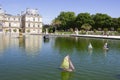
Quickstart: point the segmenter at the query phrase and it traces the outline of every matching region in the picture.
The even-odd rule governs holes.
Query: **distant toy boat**
[[[63,61],[60,67],[62,70],[70,72],[74,71],[75,68],[74,67],[70,59],[69,55],[67,55],[63,60]]]
[[[49,35],[44,35],[43,39],[44,38],[45,39],[49,39]]]
[[[103,48],[106,50],[110,49],[108,48],[108,44],[106,42]]]
[[[91,42],[88,46],[88,49],[92,49],[93,48],[91,44]]]

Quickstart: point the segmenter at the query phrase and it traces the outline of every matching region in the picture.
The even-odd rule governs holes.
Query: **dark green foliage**
[[[96,15],[91,15],[88,13],[80,13],[76,16],[74,12],[62,12],[53,20],[51,25],[54,27],[53,30],[54,28],[53,33],[55,30],[62,31],[62,30],[66,31],[70,30],[71,27],[74,31],[76,27],[78,30],[81,30],[81,26],[85,24],[87,24],[91,25],[91,28],[89,29],[93,30],[95,29],[100,31],[103,30],[105,29],[103,28],[108,28],[106,29],[111,30],[113,31],[120,27],[120,17],[118,18],[113,18],[110,16],[106,14],[98,13],[94,14]],[[88,29],[83,28],[86,30]]]
[[[84,24],[88,24],[93,25],[94,24],[94,20],[93,22],[91,15],[88,13],[81,13],[77,15],[75,22],[77,28],[80,29],[82,28],[80,27]]]
[[[18,29],[13,29],[14,32],[18,31],[16,30]]]
[[[120,34],[120,28],[119,28],[117,30]]]
[[[97,13],[97,14],[92,16],[95,23],[94,28],[96,28],[97,30],[98,27],[102,29],[106,27],[106,28],[110,28],[112,23],[112,18],[106,14]]]
[[[53,25],[59,27],[58,30],[65,30],[66,31],[68,29],[73,27],[74,25],[74,21],[76,17],[74,12],[61,12],[59,16],[58,14],[58,17],[53,20],[52,24],[55,24]]]
[[[80,27],[86,30],[87,31],[91,29],[93,27],[91,25],[86,23],[87,24],[84,24]]]

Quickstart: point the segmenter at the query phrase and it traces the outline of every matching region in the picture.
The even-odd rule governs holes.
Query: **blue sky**
[[[4,10],[6,10],[7,13],[11,14],[16,15],[21,13],[21,11],[25,11],[26,9],[27,8],[38,9],[40,14],[43,18],[43,23],[46,24],[50,24],[53,19],[59,15],[61,11],[70,11],[75,12],[76,16],[78,13],[82,13],[87,12],[91,14],[102,13],[104,13],[110,15],[112,17],[120,17],[120,8],[119,10],[120,4],[120,0],[0,0],[0,4],[1,4]]]

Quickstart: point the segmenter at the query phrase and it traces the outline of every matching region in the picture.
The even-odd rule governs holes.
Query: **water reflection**
[[[99,51],[103,49],[103,44],[105,43],[100,40],[96,39],[88,39],[90,38],[86,39],[82,38],[77,38],[77,41],[76,38],[70,38],[66,37],[60,38],[62,37],[57,37],[55,40],[54,48],[59,50],[61,54],[62,53],[73,53],[75,51],[81,52],[79,51],[83,52],[87,51],[87,50],[88,48],[88,44],[91,43],[92,43],[93,48],[94,46],[94,51]],[[91,54],[93,51],[91,48],[90,50],[88,50],[89,53]]]
[[[3,37],[4,36],[0,34],[0,45],[3,45],[1,46],[0,47],[0,57],[4,51],[5,47],[4,45],[5,45]]]
[[[0,49],[0,54],[4,53],[4,51],[10,47],[12,48],[17,47],[19,46],[18,41],[19,43],[18,39],[14,38],[10,38],[12,37],[9,35],[0,34],[0,46],[1,44]]]
[[[92,55],[93,51],[93,49],[88,49],[89,54]]]
[[[95,39],[90,39],[78,38],[77,40],[74,38],[69,37],[69,38],[62,37],[60,38],[54,37],[47,43],[49,44],[42,44],[43,38],[42,40],[42,36],[38,36],[34,35],[33,37],[32,35],[24,38],[14,38],[7,36],[0,36],[0,48],[1,54],[5,57],[0,57],[0,80],[7,80],[5,79],[14,80],[21,80],[26,79],[33,80],[31,79],[42,80],[57,80],[55,79],[64,80],[111,80],[116,80],[116,78],[119,79],[120,69],[120,44],[120,40],[115,41],[109,40],[111,41],[108,40],[109,45],[110,43],[110,48],[109,52],[104,51],[106,52],[104,53],[108,55],[107,56],[106,58],[104,54],[103,46],[106,41],[105,40]],[[76,69],[75,73],[63,72],[55,71],[58,69],[54,69],[59,66],[60,60],[62,60],[63,55],[64,53],[69,54],[67,53],[72,53],[71,57]],[[88,46],[89,42],[91,42],[93,47],[93,51],[89,50],[88,51]],[[37,55],[37,57],[31,58],[32,55]],[[93,55],[89,57],[89,53]],[[29,55],[31,56],[29,57],[25,55]],[[114,77],[114,75],[117,75],[117,74],[119,75]],[[39,57],[38,53],[39,54],[41,55]],[[15,54],[10,54],[12,53],[14,53]],[[42,46],[42,51],[41,49]],[[59,53],[60,51],[60,55]]]
[[[49,43],[49,39],[47,39],[43,38],[44,43]]]
[[[26,37],[26,36],[20,38],[12,37],[9,35],[0,34],[0,45],[3,45],[1,46],[0,47],[0,55],[2,55],[6,49],[11,48],[18,48],[19,47],[26,51],[26,54],[29,55],[35,55],[39,54],[39,52],[42,46],[42,36],[30,35]]]
[[[70,80],[72,77],[72,73],[71,72],[67,72],[63,71],[61,73],[61,80]]]
[[[60,55],[65,55],[70,54],[70,55],[74,53],[75,54],[80,55],[78,56],[86,55],[88,54],[94,56],[98,56],[98,54],[100,58],[100,56],[102,57],[106,57],[108,55],[108,51],[110,54],[112,50],[113,51],[114,50],[115,51],[119,50],[120,46],[119,40],[113,40],[115,41],[109,40],[100,39],[88,38],[84,39],[86,38],[80,38],[78,37],[77,39],[73,37],[56,37],[54,43],[53,42],[54,46],[53,48],[58,51],[58,53],[62,54]],[[103,48],[104,44],[106,41],[108,42],[110,49],[109,51],[104,50]],[[93,47],[93,49],[88,49],[89,42],[90,43],[91,43]],[[87,55],[86,57],[88,57]]]
[[[27,55],[32,55],[33,56],[39,54],[40,50],[42,46],[42,36],[30,35],[32,36],[28,36],[25,38],[19,38],[19,45],[21,48],[22,46],[24,50],[25,49]]]
[[[103,49],[105,57],[107,56],[108,50],[104,49]]]
[[[19,40],[19,47],[23,48],[22,47],[24,48],[25,44],[25,36],[23,37],[18,38]]]
[[[66,54],[71,53],[74,51],[74,45],[75,47],[74,40],[75,39],[70,38],[62,37],[64,38],[58,37],[56,38],[55,39],[55,43],[54,48],[58,49],[60,53],[68,53]]]

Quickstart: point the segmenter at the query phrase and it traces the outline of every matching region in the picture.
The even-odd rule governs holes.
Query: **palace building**
[[[13,16],[15,15],[7,14],[2,8],[1,6],[0,9],[0,32],[7,33],[19,33],[21,31],[24,33],[29,33],[38,34],[42,33],[42,18],[38,12],[38,10],[36,9],[31,9],[27,8],[26,11],[22,12],[21,15]]]

